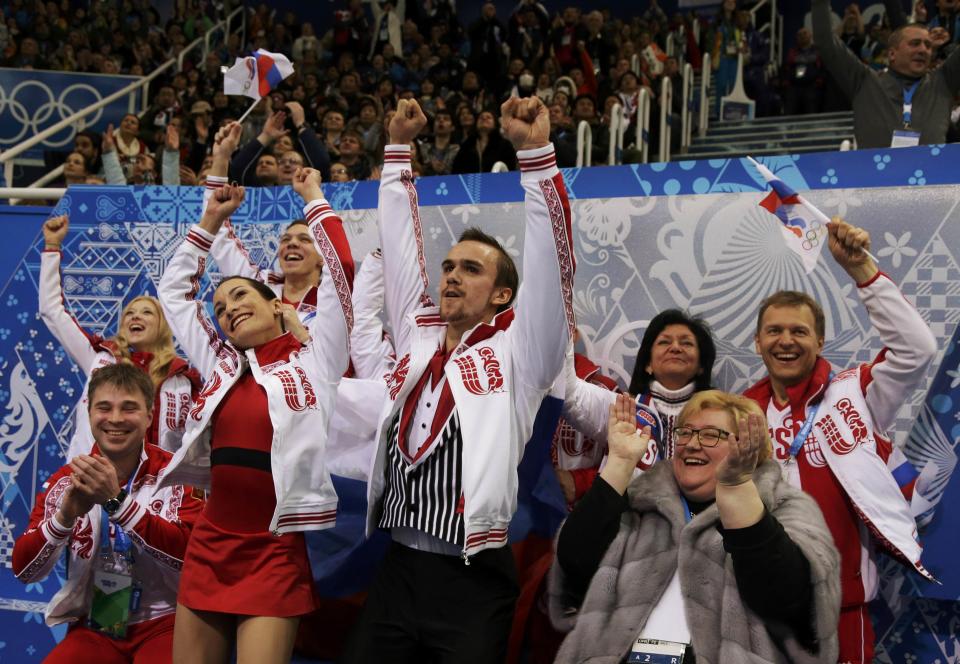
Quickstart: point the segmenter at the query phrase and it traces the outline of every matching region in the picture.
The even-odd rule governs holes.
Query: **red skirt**
[[[270,532],[240,533],[225,530],[212,523],[202,514],[195,524],[188,544],[180,580],[178,602],[193,610],[255,616],[290,617],[308,614],[318,606],[303,533],[297,532],[274,537]]]

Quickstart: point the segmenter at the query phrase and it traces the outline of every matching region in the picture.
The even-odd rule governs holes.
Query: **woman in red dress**
[[[318,315],[304,329],[293,308],[283,304],[268,286],[244,277],[225,277],[213,294],[214,313],[225,340],[218,336],[201,302],[194,300],[211,244],[220,226],[243,203],[243,189],[228,185],[213,190],[201,222],[192,228],[168,265],[159,289],[164,310],[183,347],[207,380],[189,416],[183,445],[160,483],[185,483],[210,490],[205,510],[197,523],[186,552],[179,590],[173,657],[178,664],[228,662],[235,640],[239,662],[286,662],[290,658],[299,618],[315,608],[313,584],[302,531],[330,527],[335,519],[337,498],[324,463],[325,440],[337,385],[348,364],[347,340],[352,316],[350,297],[354,267],[341,222],[321,195],[319,172],[301,168],[295,176],[293,188],[308,202],[304,210],[312,236],[331,273],[318,289]],[[215,154],[228,153],[240,134],[237,123],[218,138]]]

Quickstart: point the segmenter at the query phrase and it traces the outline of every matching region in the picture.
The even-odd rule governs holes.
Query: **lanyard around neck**
[[[905,128],[910,125],[912,118],[912,100],[921,80],[917,80],[910,86],[903,91],[903,105],[902,109],[903,121]]]
[[[810,433],[822,400],[807,408],[807,416],[801,425],[800,429],[790,445],[789,453],[792,458],[796,458],[799,452]],[[827,386],[831,382],[835,373],[831,371],[828,377]]]

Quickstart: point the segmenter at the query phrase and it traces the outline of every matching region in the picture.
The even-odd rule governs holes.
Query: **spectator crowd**
[[[658,142],[661,80],[671,78],[675,92],[668,111],[676,119],[681,112],[682,62],[700,70],[703,55],[710,53],[718,99],[732,88],[742,55],[745,90],[757,103],[757,115],[796,114],[849,109],[851,100],[824,63],[823,46],[806,27],[798,32],[782,63],[771,63],[768,34],[757,30],[743,2],[725,0],[715,13],[665,13],[656,0],[643,3],[629,19],[614,18],[606,8],[588,11],[570,4],[552,13],[538,0],[521,0],[508,16],[501,16],[493,3],[482,4],[478,16],[456,8],[452,0],[350,0],[335,3],[328,29],[322,34],[291,11],[280,12],[265,4],[248,8],[246,43],[238,32],[220,36],[205,58],[198,49],[187,55],[182,69],[152,84],[148,111],[123,118],[111,137],[80,133],[74,155],[67,156],[63,182],[201,184],[210,167],[210,136],[246,111],[247,98],[224,95],[221,69],[258,47],[286,55],[296,70],[254,110],[245,124],[242,148],[231,166],[231,176],[248,185],[288,183],[297,165],[315,166],[327,181],[361,180],[379,177],[385,129],[399,99],[417,98],[430,122],[415,148],[413,166],[420,176],[489,171],[498,161],[515,170],[516,155],[502,138],[497,123],[499,105],[511,94],[539,96],[550,109],[551,133],[561,167],[576,165],[577,125],[586,120],[592,129],[594,164],[607,163],[612,109],[619,104],[628,124],[624,163],[640,157],[632,148],[640,91],[645,88],[652,99],[650,143]],[[109,74],[145,75],[176,55],[226,16],[231,7],[189,0],[177,3],[169,20],[144,0],[87,4],[36,0],[11,0],[0,4],[0,62],[9,67]],[[956,0],[917,1],[909,18],[898,0],[886,0],[887,12],[865,24],[858,3],[849,4],[834,34],[862,63],[879,72],[888,66],[891,31],[912,19],[930,24],[931,67],[938,66],[956,46],[960,34]]]

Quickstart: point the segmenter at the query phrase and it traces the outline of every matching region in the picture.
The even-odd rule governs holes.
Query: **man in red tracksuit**
[[[835,373],[822,355],[826,324],[820,304],[804,293],[782,290],[766,299],[759,310],[755,344],[769,375],[744,393],[765,409],[774,446],[773,458],[781,464],[785,477],[817,499],[841,555],[842,605],[840,619],[840,662],[872,662],[874,639],[867,603],[876,596],[878,581],[873,555],[876,545],[923,574],[916,529],[908,501],[912,485],[901,486],[902,470],[909,470],[902,453],[890,444],[897,411],[921,380],[937,351],[935,338],[919,314],[868,255],[869,237],[866,231],[836,219],[828,225],[830,254],[857,284],[857,292],[885,346],[873,362]]]
[[[68,633],[44,661],[50,664],[70,664],[76,662],[159,664],[171,662],[174,616],[180,568],[192,526],[203,505],[188,487],[177,486],[156,490],[157,477],[173,456],[159,447],[143,442],[152,418],[153,385],[149,375],[131,364],[119,363],[96,370],[89,381],[88,396],[90,423],[96,444],[90,455],[79,455],[49,478],[36,500],[26,532],[16,540],[13,552],[13,572],[24,584],[41,580],[49,574],[65,549],[68,556],[68,579],[44,611],[48,626],[70,622]],[[114,638],[87,626],[99,566],[122,550],[130,563],[133,589],[124,637]]]

